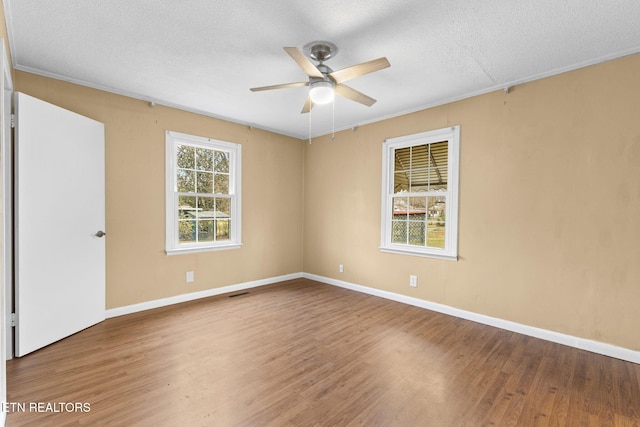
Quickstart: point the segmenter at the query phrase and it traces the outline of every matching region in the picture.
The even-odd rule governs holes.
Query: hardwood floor
[[[22,358],[8,361],[8,402],[25,404],[25,410],[8,413],[6,425],[239,426],[334,426],[353,425],[382,426],[640,426],[640,365],[634,364],[316,282],[302,279],[250,290],[249,294],[233,297],[219,296],[111,319]],[[65,404],[48,408],[63,412],[30,412],[31,402],[53,403],[80,403],[81,411],[64,412]]]

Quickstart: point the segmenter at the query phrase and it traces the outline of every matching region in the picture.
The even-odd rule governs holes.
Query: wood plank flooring
[[[6,425],[177,426],[556,426],[640,426],[640,365],[606,357],[316,282],[300,279],[254,289],[239,297],[219,296],[111,319],[22,358],[8,361],[8,402],[25,404],[26,411],[9,412]],[[29,403],[89,403],[90,412],[65,412],[63,404],[48,408],[63,412],[29,412]]]

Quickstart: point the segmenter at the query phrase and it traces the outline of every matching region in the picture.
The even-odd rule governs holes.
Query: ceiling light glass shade
[[[311,84],[309,93],[311,101],[315,104],[326,104],[332,102],[334,99],[334,92],[333,83],[326,81],[319,81]]]

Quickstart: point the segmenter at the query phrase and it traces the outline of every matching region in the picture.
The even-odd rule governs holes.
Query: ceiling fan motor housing
[[[330,42],[326,41],[314,41],[306,44],[303,48],[304,53],[310,58],[321,63],[327,60],[332,57],[336,56],[338,49],[336,45]]]

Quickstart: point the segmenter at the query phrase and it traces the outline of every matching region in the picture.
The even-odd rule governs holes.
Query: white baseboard
[[[140,303],[111,309],[106,310],[105,314],[106,318],[110,318],[152,309],[170,305],[194,300],[222,294],[248,289],[303,277],[303,273],[294,273],[288,275],[280,276],[216,288],[190,293],[178,295],[171,297]]]
[[[506,330],[592,352],[638,364],[640,364],[640,351],[633,350],[609,344],[547,330],[459,309],[453,307],[395,293],[368,287],[330,278],[307,273],[303,273],[304,278],[376,296],[457,317]]]

